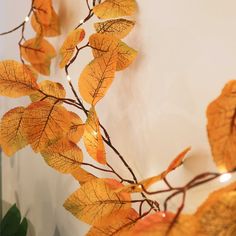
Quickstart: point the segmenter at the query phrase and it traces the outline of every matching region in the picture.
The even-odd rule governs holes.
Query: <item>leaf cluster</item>
[[[2,117],[0,125],[0,145],[6,155],[11,156],[29,144],[33,151],[41,154],[47,164],[61,173],[71,175],[79,182],[80,186],[64,203],[64,207],[76,217],[91,226],[87,235],[194,235],[236,235],[236,229],[235,206],[236,192],[235,183],[211,194],[193,215],[182,214],[186,196],[188,190],[217,178],[226,172],[234,172],[236,168],[235,154],[236,150],[235,120],[236,116],[236,81],[231,81],[226,85],[221,95],[209,105],[207,112],[208,123],[207,128],[213,156],[220,173],[205,173],[197,176],[182,187],[173,187],[167,180],[168,174],[183,165],[190,148],[187,148],[177,155],[165,170],[155,176],[142,180],[137,180],[135,174],[124,158],[114,146],[108,133],[101,123],[95,107],[105,96],[111,87],[117,73],[129,67],[137,57],[137,51],[126,44],[123,40],[133,28],[136,22],[132,18],[137,10],[137,4],[135,0],[94,0],[92,8],[87,0],[88,16],[72,31],[68,34],[59,50],[60,62],[58,67],[64,69],[71,89],[76,99],[67,98],[67,92],[62,84],[49,80],[38,81],[39,73],[43,75],[50,75],[51,60],[56,56],[56,50],[45,38],[60,35],[59,18],[52,5],[51,0],[33,0],[32,5],[31,24],[36,33],[35,37],[20,43],[21,62],[13,60],[5,60],[0,62],[0,95],[15,98],[23,96],[28,96],[31,102],[25,107],[21,106],[13,108]],[[90,48],[93,58],[82,71],[77,81],[77,88],[73,86],[69,73],[69,68],[76,60],[80,51],[85,48]],[[111,148],[118,158],[122,161],[128,172],[132,175],[132,179],[125,179],[109,164],[106,149],[106,145]],[[88,42],[80,46],[85,39],[86,33],[85,23],[94,15],[102,20],[95,23],[94,27],[96,32],[88,37]],[[184,199],[176,212],[170,212],[167,205],[168,201],[180,193]],[[162,208],[157,201],[150,199],[147,195],[170,193]],[[85,163],[80,145],[82,140],[88,154],[96,164]],[[100,178],[87,168],[94,169],[111,174],[118,178]],[[161,181],[169,188],[151,192],[149,188]],[[87,115],[84,121],[77,112],[71,112],[70,105]],[[144,204],[149,210],[143,213]],[[87,103],[89,108],[85,107],[83,100]],[[26,64],[24,60],[28,61],[30,65]],[[142,199],[135,199],[140,195]]]

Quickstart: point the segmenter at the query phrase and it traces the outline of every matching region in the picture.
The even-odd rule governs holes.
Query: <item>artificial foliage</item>
[[[14,205],[10,207],[7,212],[3,218],[0,223],[0,235],[3,236],[26,236],[28,228],[28,223],[26,218],[24,217],[22,220],[21,214],[18,208],[17,207],[15,203]]]
[[[102,99],[106,100],[106,95],[119,71],[125,70],[134,61],[138,54],[136,50],[124,42],[124,38],[131,32],[135,25],[134,17],[138,7],[135,0],[85,0],[83,4],[87,5],[88,12],[86,17],[77,24],[67,35],[58,51],[46,38],[60,36],[60,25],[59,18],[51,0],[32,0],[28,15],[19,26],[0,35],[10,34],[18,29],[21,33],[19,41],[19,61],[9,59],[0,62],[0,94],[7,97],[16,98],[28,95],[31,101],[27,107],[20,106],[10,110],[2,118],[0,126],[0,143],[3,151],[7,156],[12,156],[19,150],[28,145],[32,147],[33,151],[41,154],[47,164],[63,174],[69,174],[78,181],[78,189],[65,200],[64,207],[79,220],[91,225],[88,236],[107,235],[149,236],[153,235],[194,236],[236,235],[236,182],[210,194],[204,203],[191,216],[183,213],[187,192],[191,189],[207,183],[225,175],[234,174],[236,166],[236,79],[227,83],[220,96],[210,104],[207,110],[208,125],[207,130],[213,158],[220,172],[200,173],[188,182],[180,186],[176,186],[168,181],[168,174],[176,169],[182,166],[190,148],[186,148],[175,157],[165,170],[157,175],[143,180],[137,179],[136,174],[129,164],[128,160],[119,152],[108,132],[99,119],[99,115],[96,111],[96,106]],[[74,97],[68,99],[66,91],[62,84],[54,82],[49,79],[38,82],[39,74],[50,77],[50,68],[51,62],[57,55],[61,57],[57,67],[65,71],[65,76]],[[81,51],[86,48],[91,49],[91,60],[82,71],[78,79],[70,78],[70,68],[72,64],[76,63]],[[106,152],[109,148],[115,154],[111,157],[123,164],[124,169],[122,173],[116,171],[116,167],[109,164]],[[182,200],[176,211],[170,212],[168,203],[172,199],[180,195]],[[91,18],[96,18],[93,35],[87,35],[85,26]],[[98,165],[83,161],[84,154],[78,145],[84,145],[87,153]],[[26,39],[25,29],[29,20],[35,33],[32,38]],[[149,187],[161,181],[165,184],[165,188],[154,191]],[[162,205],[152,197],[167,194],[165,201]],[[100,178],[98,172],[110,174],[109,178]],[[129,172],[130,178],[122,177],[124,172]],[[69,106],[76,108],[76,112],[70,111]],[[85,121],[80,117],[83,113],[86,117]],[[91,167],[89,172],[86,167]]]

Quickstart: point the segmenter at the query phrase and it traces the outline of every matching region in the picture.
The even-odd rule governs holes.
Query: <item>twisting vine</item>
[[[221,172],[217,173],[206,172],[198,175],[181,187],[174,187],[167,179],[168,174],[182,165],[190,148],[186,149],[177,156],[165,171],[156,176],[140,181],[126,159],[115,146],[105,126],[100,122],[96,112],[96,105],[105,95],[111,85],[117,71],[125,70],[135,59],[137,52],[121,40],[131,31],[136,23],[128,18],[135,14],[137,7],[136,0],[86,0],[87,14],[68,35],[60,49],[61,60],[59,67],[64,69],[68,84],[75,98],[67,98],[65,90],[61,84],[47,80],[37,83],[38,74],[49,76],[51,61],[57,54],[52,44],[45,38],[58,36],[60,32],[59,18],[54,8],[51,0],[32,0],[30,10],[23,22],[11,30],[0,34],[1,36],[21,30],[21,36],[18,43],[21,63],[11,60],[0,61],[0,95],[11,97],[30,96],[32,103],[27,107],[16,107],[5,114],[1,120],[0,129],[0,143],[3,150],[9,157],[29,144],[35,152],[40,152],[47,164],[62,173],[70,174],[79,181],[81,187],[66,200],[64,207],[79,219],[92,226],[87,235],[215,235],[216,231],[212,231],[213,220],[209,222],[209,227],[203,223],[205,219],[221,218],[208,212],[208,202],[216,213],[219,205],[225,205],[233,203],[233,207],[224,209],[231,214],[235,209],[236,187],[235,183],[210,195],[209,199],[192,216],[182,215],[188,190],[219,178],[223,179],[228,178],[235,172],[236,165],[234,155],[235,145],[231,140],[235,135],[235,117],[236,101],[234,93],[236,81],[232,81],[227,84],[220,97],[211,104],[208,109],[208,133],[214,159]],[[78,89],[74,86],[69,71],[71,66],[75,63],[81,51],[87,49],[91,49],[94,59],[83,69],[78,82]],[[130,178],[125,178],[107,161],[104,143],[108,146],[122,163],[126,170],[130,174]],[[81,46],[77,46],[84,40],[86,32],[83,27],[95,16],[103,20],[94,24],[96,32],[90,36],[88,42]],[[84,163],[82,151],[76,144],[82,139],[88,154],[99,164]],[[175,213],[169,212],[168,202],[178,195],[182,195],[181,203]],[[102,179],[82,168],[87,167],[113,175],[117,179]],[[219,114],[223,105],[227,111],[229,102],[234,104],[234,109],[230,111],[230,119],[226,121]],[[36,36],[27,40],[25,36],[26,23],[30,20]],[[82,121],[78,114],[67,110],[62,104],[72,106],[85,114],[86,122]],[[235,223],[233,218],[222,227],[223,232],[235,232]],[[164,181],[166,188],[150,192],[149,187],[159,181]],[[165,193],[169,194],[162,205],[148,196],[152,195],[158,196]],[[228,130],[218,131],[222,122],[229,122]],[[219,143],[223,133],[230,142],[223,143],[223,150]],[[142,199],[132,199],[134,193],[139,193]],[[84,102],[90,105],[89,109],[85,107]],[[148,210],[144,212],[144,203]],[[186,222],[190,222],[186,227]]]

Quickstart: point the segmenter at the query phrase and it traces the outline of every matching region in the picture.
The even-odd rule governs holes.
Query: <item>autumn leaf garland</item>
[[[134,61],[138,52],[122,41],[134,27],[135,21],[131,18],[137,12],[137,4],[135,0],[115,0],[93,1],[93,8],[87,0],[89,15],[77,27],[68,34],[59,50],[60,60],[58,67],[64,70],[76,99],[67,98],[66,91],[62,84],[48,80],[37,82],[39,74],[50,76],[51,60],[57,56],[56,48],[45,38],[58,36],[60,32],[59,17],[54,8],[51,0],[34,0],[30,11],[31,25],[36,34],[33,38],[26,40],[24,36],[25,23],[22,24],[22,36],[19,44],[21,63],[13,60],[5,60],[0,63],[0,95],[15,98],[28,95],[32,103],[25,107],[21,106],[12,109],[3,116],[0,125],[0,145],[5,154],[11,156],[29,144],[35,153],[39,152],[47,164],[59,172],[65,174],[69,174],[82,185],[66,199],[64,206],[67,210],[80,220],[91,225],[88,236],[103,235],[135,236],[140,235],[191,235],[195,236],[216,235],[220,232],[224,235],[232,236],[236,234],[235,213],[236,199],[234,183],[211,194],[193,215],[182,214],[184,201],[177,212],[169,212],[167,208],[167,201],[175,195],[181,194],[185,197],[186,191],[198,185],[202,182],[207,182],[220,176],[220,173],[208,173],[198,176],[181,188],[172,187],[167,180],[168,174],[181,166],[191,148],[186,148],[170,163],[164,171],[152,177],[138,181],[133,171],[120,153],[113,145],[110,137],[106,130],[101,124],[96,109],[97,104],[104,98],[111,87],[117,73],[129,67]],[[227,84],[219,97],[209,105],[207,112],[208,122],[207,130],[214,160],[217,166],[221,172],[234,172],[236,167],[235,157],[236,147],[235,136],[236,100],[235,96],[236,84],[234,80]],[[76,60],[79,53],[84,48],[90,48],[93,58],[85,67],[78,78],[77,85],[74,89],[69,73],[69,68]],[[159,203],[149,198],[145,193],[156,194],[148,190],[151,186],[163,180],[168,188],[162,191],[167,192],[177,191],[168,196],[162,210]],[[111,148],[132,175],[133,179],[125,179],[110,165],[106,152],[105,143]],[[102,20],[94,24],[95,33],[88,37],[84,23],[94,15]],[[93,168],[116,176],[119,180],[108,178],[100,178],[88,169]],[[79,145],[82,140],[88,154],[96,164],[84,162],[83,152]],[[87,115],[84,122],[78,114],[69,110],[69,105],[81,110]],[[147,212],[142,211],[144,203],[150,208]],[[86,108],[80,97],[90,106]],[[87,35],[89,42],[84,42]]]

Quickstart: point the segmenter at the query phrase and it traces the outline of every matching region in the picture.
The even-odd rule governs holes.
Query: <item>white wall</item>
[[[206,124],[205,111],[208,103],[217,96],[225,83],[236,76],[236,16],[235,12],[236,4],[234,0],[223,1],[219,0],[138,0],[139,8],[136,28],[126,40],[139,51],[139,56],[135,63],[127,70],[119,74],[107,95],[98,106],[98,111],[102,122],[107,128],[115,144],[135,170],[139,178],[157,174],[165,168],[175,155],[188,146],[192,146],[192,151],[190,157],[182,168],[171,174],[170,179],[175,184],[184,183],[198,173],[210,170],[215,170],[211,157],[205,129]],[[30,235],[45,236],[62,236],[83,235],[86,230],[86,226],[77,220],[69,213],[65,211],[62,205],[67,196],[79,186],[70,176],[61,175],[47,166],[40,157],[34,154],[29,147],[17,153],[13,158],[3,157],[3,197],[6,202],[18,202],[22,211],[32,222],[34,229],[30,229]],[[86,13],[83,0],[57,0],[62,21],[63,35],[58,39],[52,40],[58,48],[66,33],[71,30]],[[0,0],[0,31],[7,30],[21,22],[27,13],[30,0],[21,0],[17,8],[14,0]],[[220,185],[217,181],[192,191],[188,195],[186,211],[192,212],[207,195],[210,190]],[[17,52],[16,43],[19,35],[16,33],[0,38],[0,59],[17,58]],[[90,58],[88,50],[79,59],[71,74],[75,84],[80,71]],[[1,98],[1,114],[18,104],[27,103],[29,99],[16,100]],[[108,151],[108,159],[122,172],[123,168],[116,156]],[[56,69],[53,74],[53,79],[64,83],[65,79],[64,72]],[[177,203],[173,202],[171,207],[175,207]]]

